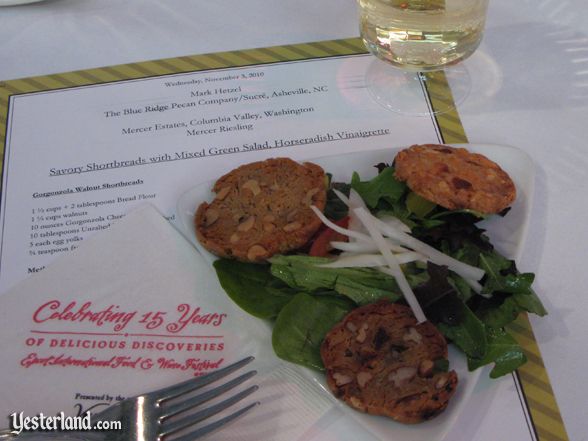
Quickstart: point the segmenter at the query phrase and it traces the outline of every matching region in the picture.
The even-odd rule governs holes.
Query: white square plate
[[[471,151],[482,154],[499,164],[513,178],[517,191],[517,198],[508,214],[503,218],[496,216],[484,222],[483,226],[487,231],[491,241],[500,252],[510,258],[517,260],[520,256],[526,233],[530,213],[534,184],[534,164],[530,157],[519,149],[510,146],[486,144],[461,144],[455,146],[464,147]],[[459,421],[459,416],[471,397],[482,370],[468,371],[465,357],[450,345],[449,356],[451,368],[456,370],[459,378],[459,383],[457,391],[446,411],[435,419],[416,425],[403,425],[386,418],[361,414],[340,403],[344,415],[351,417],[363,427],[382,440],[442,441],[454,424]],[[395,154],[403,147],[372,151],[361,151],[352,153],[305,159],[322,166],[326,172],[331,173],[335,182],[350,182],[353,171],[358,172],[363,181],[376,176],[377,169],[373,166],[381,162],[392,163]],[[202,254],[208,262],[212,263],[216,258],[201,246],[196,238],[194,230],[194,215],[197,208],[203,201],[210,201],[213,197],[211,190],[214,182],[208,181],[196,185],[181,196],[177,205],[177,214],[183,232],[187,237]],[[305,369],[306,373],[314,379],[318,387],[322,387],[329,394],[323,373]],[[333,432],[329,438],[336,439],[336,424],[330,424],[320,430]],[[358,437],[364,431],[358,430]]]

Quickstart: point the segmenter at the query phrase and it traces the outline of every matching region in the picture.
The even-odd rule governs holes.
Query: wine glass
[[[460,62],[474,53],[482,40],[489,0],[358,0],[361,37],[369,51],[377,57],[369,67],[366,76],[368,90],[377,102],[389,109],[403,114],[423,116],[447,112],[465,99],[471,88],[471,79],[467,70]],[[452,97],[434,97],[435,84],[442,90],[446,83],[450,84]],[[423,111],[422,103],[423,95],[429,104],[429,111]]]

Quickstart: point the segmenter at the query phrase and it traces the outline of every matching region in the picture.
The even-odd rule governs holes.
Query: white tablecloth
[[[479,50],[467,63],[474,81],[472,93],[458,109],[470,141],[514,145],[528,152],[536,161],[538,173],[530,231],[520,268],[537,273],[536,288],[550,312],[550,316],[532,322],[570,439],[576,441],[588,441],[586,411],[588,357],[585,338],[588,333],[588,271],[584,268],[588,240],[586,195],[588,191],[588,149],[586,145],[588,114],[588,11],[584,1],[491,0],[485,40]],[[163,1],[145,0],[48,0],[40,3],[0,8],[0,80],[183,55],[358,36],[355,2],[351,0],[251,0],[247,2],[228,0],[209,2],[186,0]]]

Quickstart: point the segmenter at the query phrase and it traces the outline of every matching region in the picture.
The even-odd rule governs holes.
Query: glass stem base
[[[366,86],[369,93],[375,101],[390,111],[411,116],[427,116],[445,113],[452,110],[466,99],[470,92],[472,83],[470,75],[466,67],[461,63],[447,67],[442,70],[425,72],[405,71],[394,67],[380,59],[374,58],[371,63],[366,73]],[[426,105],[422,104],[424,98]]]

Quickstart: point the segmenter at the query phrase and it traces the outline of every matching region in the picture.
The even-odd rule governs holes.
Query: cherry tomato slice
[[[310,256],[317,257],[327,257],[332,249],[330,243],[333,241],[346,241],[348,240],[347,236],[337,232],[328,227],[323,226],[323,229],[318,234],[311,246],[309,253]],[[349,217],[345,217],[333,223],[347,229],[349,221]]]

